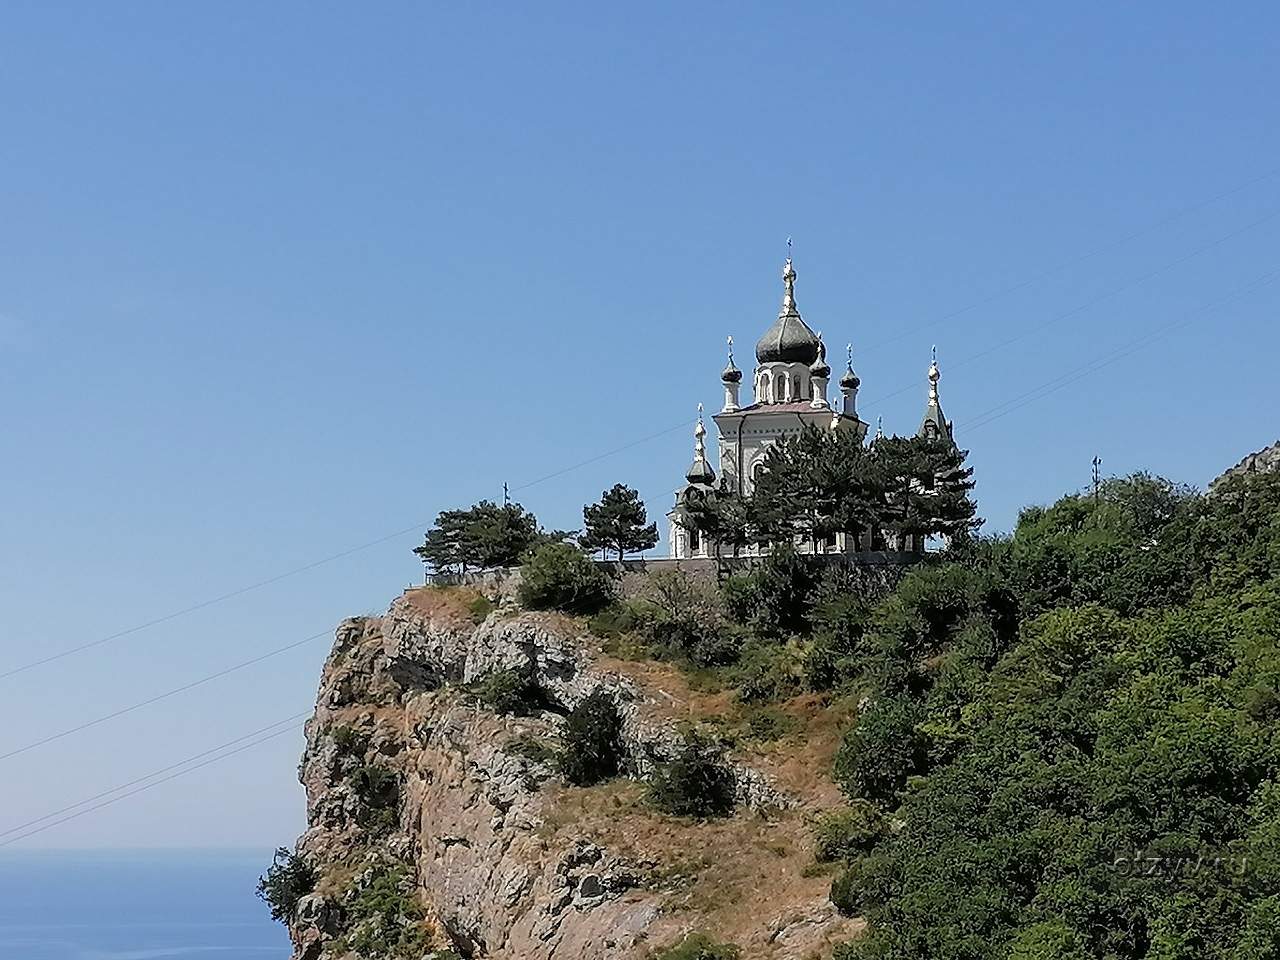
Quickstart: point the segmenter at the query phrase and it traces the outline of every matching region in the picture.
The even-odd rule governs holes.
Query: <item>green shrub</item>
[[[559,761],[561,775],[570,783],[581,786],[589,786],[614,777],[619,773],[623,755],[621,738],[622,720],[613,696],[605,689],[597,689],[576,706],[567,716],[564,731],[564,748]]]
[[[732,678],[738,689],[738,700],[744,703],[759,703],[787,698],[800,691],[803,661],[798,648],[792,645],[784,646],[772,643],[756,641],[744,647],[739,662],[732,671]]]
[[[331,735],[338,753],[343,756],[362,757],[366,751],[369,743],[368,735],[348,725],[340,724],[332,728]]]
[[[506,742],[504,749],[508,752],[535,763],[551,763],[556,760],[557,754],[555,750],[542,740],[528,733],[523,733]]]
[[[722,589],[726,608],[737,621],[750,626],[761,634],[774,637],[797,633],[807,633],[811,626],[812,613],[824,564],[819,558],[800,554],[790,547],[784,546],[776,548],[747,573],[728,577]]]
[[[786,736],[794,730],[797,724],[795,718],[774,706],[766,706],[748,711],[745,728],[743,735],[745,739],[761,742],[774,741]]]
[[[608,640],[617,640],[634,630],[637,622],[635,608],[628,602],[611,603],[589,619],[587,625],[589,630],[594,636]]]
[[[713,940],[708,934],[700,932],[689,933],[682,941],[657,954],[656,960],[738,960],[742,955],[741,949],[732,944]]]
[[[420,957],[430,949],[432,942],[430,927],[415,893],[414,884],[402,868],[378,867],[355,897],[348,908],[351,933],[338,943],[339,953],[351,953],[370,960],[397,960],[404,957]]]
[[[285,847],[276,849],[271,864],[258,882],[257,895],[269,906],[272,918],[287,925],[296,920],[298,900],[314,891],[317,879],[315,871],[301,858]]]
[[[908,777],[923,769],[927,760],[928,738],[920,728],[923,710],[918,703],[903,698],[885,697],[875,702],[857,718],[853,726],[844,736],[835,761],[835,777],[849,797],[888,802],[905,786]]]
[[[611,581],[593,561],[575,547],[562,543],[550,543],[539,547],[530,554],[522,566],[518,597],[521,604],[528,609],[555,610],[576,614],[590,615],[604,608],[613,597]]]
[[[829,862],[848,859],[868,851],[886,834],[887,824],[884,815],[871,803],[864,801],[854,801],[848,807],[826,813],[819,820],[815,828],[815,859],[820,862]]]
[[[401,787],[398,776],[392,771],[384,767],[368,764],[359,767],[351,774],[350,781],[360,803],[357,813],[357,823],[375,836],[381,836],[391,832],[398,825]]]
[[[733,811],[735,779],[720,747],[696,733],[687,733],[675,757],[669,761],[658,764],[649,787],[651,801],[662,810],[673,815],[702,818],[726,816]]]
[[[539,710],[544,704],[545,698],[530,670],[510,668],[496,671],[485,677],[475,688],[474,692],[481,702],[497,713],[507,715],[526,716]]]
[[[870,607],[860,595],[838,594],[826,599],[816,607],[814,614],[816,628],[813,642],[806,656],[804,670],[806,683],[810,690],[821,691],[831,690],[855,678],[863,667],[868,652],[864,638],[870,621]]]
[[[486,595],[480,594],[473,599],[468,605],[470,618],[473,623],[478,625],[483,622],[495,608],[495,605]]]

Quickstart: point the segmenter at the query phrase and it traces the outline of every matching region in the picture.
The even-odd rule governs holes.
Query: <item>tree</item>
[[[585,506],[583,510],[585,530],[580,539],[581,546],[589,550],[612,550],[617,552],[617,558],[620,562],[626,553],[634,553],[652,548],[658,542],[657,524],[648,522],[646,508],[637,491],[623,484],[615,484],[612,488],[604,492],[599,502]]]
[[[729,816],[734,808],[735,775],[726,762],[722,749],[699,734],[686,734],[674,757],[656,766],[649,788],[650,799],[663,811],[674,815],[704,818]]]
[[[685,503],[688,520],[700,534],[714,544],[715,554],[718,560],[724,547],[731,547],[733,557],[737,557],[739,550],[750,541],[750,514],[748,501],[735,491],[722,479],[718,487],[701,495],[687,497]]]
[[[563,736],[564,748],[559,760],[559,770],[566,781],[579,786],[590,786],[617,776],[621,768],[623,756],[622,731],[622,718],[612,693],[600,686],[584,699],[566,716]]]
[[[873,444],[872,455],[883,491],[883,504],[880,514],[880,526],[901,535],[964,537],[982,522],[976,518],[976,505],[969,495],[974,485],[972,468],[964,466],[968,451],[959,450],[950,442],[920,437],[882,437]]]
[[[287,925],[296,921],[298,900],[314,891],[317,880],[316,873],[303,858],[284,847],[276,849],[271,864],[258,883],[257,894],[270,908],[272,918]]]
[[[605,574],[575,546],[563,543],[549,543],[538,547],[531,553],[522,566],[518,597],[522,605],[531,609],[552,609],[570,613],[590,615],[603,608],[612,598],[611,584]]]
[[[544,540],[565,535],[558,532],[548,534],[540,531],[536,518],[517,503],[499,505],[489,500],[483,500],[468,509],[443,511],[437,517],[435,525],[427,532],[424,543],[413,550],[433,571],[464,573],[471,569],[484,569],[516,565],[523,554]]]
[[[749,512],[751,533],[757,543],[773,545],[792,542],[797,536],[809,542],[812,547],[841,533],[857,536],[864,529],[879,522],[884,509],[879,470],[855,432],[822,430],[809,423],[797,434],[782,439],[767,450],[762,471],[755,481]]]

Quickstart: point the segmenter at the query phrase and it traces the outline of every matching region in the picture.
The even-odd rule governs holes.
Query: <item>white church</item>
[[[713,418],[716,424],[720,481],[729,489],[749,497],[769,447],[783,437],[799,433],[808,423],[824,429],[852,431],[863,441],[869,425],[858,417],[856,401],[860,380],[852,368],[851,346],[847,352],[847,366],[838,383],[839,399],[827,399],[831,372],[821,334],[816,334],[802,319],[795,302],[796,273],[789,257],[783,270],[784,294],[778,317],[756,344],[756,365],[752,379],[753,400],[744,407],[739,400],[743,374],[733,361],[733,337],[729,338],[729,359],[721,377],[724,390],[723,408]],[[688,522],[686,504],[718,487],[717,475],[706,455],[705,428],[699,404],[694,457],[668,515],[670,555],[674,560],[715,556],[715,546]],[[852,554],[874,551],[924,552],[923,537],[898,538],[871,528],[857,535],[841,533],[817,547],[818,552]],[[935,357],[929,368],[928,404],[918,434],[953,442],[952,423],[945,419],[938,399],[939,372]],[[750,545],[738,552],[740,556],[758,555],[760,548]],[[801,553],[814,550],[808,543],[796,543]]]

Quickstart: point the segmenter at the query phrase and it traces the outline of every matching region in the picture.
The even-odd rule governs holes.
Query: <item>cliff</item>
[[[786,706],[798,726],[786,750],[754,748],[731,757],[737,811],[732,817],[704,822],[661,814],[645,799],[644,779],[680,744],[679,727],[723,712],[730,695],[694,691],[682,674],[663,664],[612,659],[578,621],[558,614],[521,612],[496,585],[484,598],[464,587],[407,590],[384,615],[349,619],[340,625],[325,667],[299,773],[306,790],[308,827],[296,850],[318,877],[290,926],[296,960],[447,956],[564,960],[648,957],[695,929],[740,944],[746,957],[782,960],[829,956],[831,943],[856,931],[858,922],[839,917],[829,901],[830,877],[813,870],[809,819],[835,801],[836,789],[812,772],[829,770],[840,718],[801,697]],[[606,690],[620,707],[625,776],[593,787],[574,787],[559,781],[552,758],[567,713],[595,690]],[[483,705],[476,689],[488,678],[511,672],[533,678],[542,700],[528,716],[502,715]]]

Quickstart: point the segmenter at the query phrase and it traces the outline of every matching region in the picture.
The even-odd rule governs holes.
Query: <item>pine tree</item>
[[[604,491],[599,502],[585,506],[583,510],[585,530],[580,539],[581,546],[589,550],[616,551],[618,561],[622,560],[625,554],[647,550],[656,545],[658,538],[656,523],[649,523],[645,506],[637,491],[622,484],[615,484],[611,489]]]
[[[517,503],[500,505],[484,499],[468,509],[443,511],[437,517],[436,523],[426,534],[424,543],[413,550],[426,565],[438,573],[464,573],[471,569],[483,569],[516,565],[523,554],[547,538],[539,529],[536,518]]]
[[[714,490],[695,496],[686,497],[685,505],[688,519],[692,526],[715,545],[716,557],[719,558],[724,547],[731,548],[733,557],[737,556],[740,549],[750,541],[750,515],[748,502],[722,480],[720,486]]]
[[[812,546],[841,532],[854,535],[879,520],[883,499],[879,476],[859,438],[849,431],[825,431],[809,424],[798,434],[784,438],[767,450],[761,474],[756,479],[750,505],[751,524],[755,540],[762,544],[790,543],[799,536]]]
[[[874,453],[877,470],[884,485],[885,497],[882,526],[901,535],[958,537],[967,534],[982,522],[976,516],[976,505],[969,495],[974,485],[972,468],[964,466],[967,453],[944,441],[918,437],[884,437],[875,442]]]

